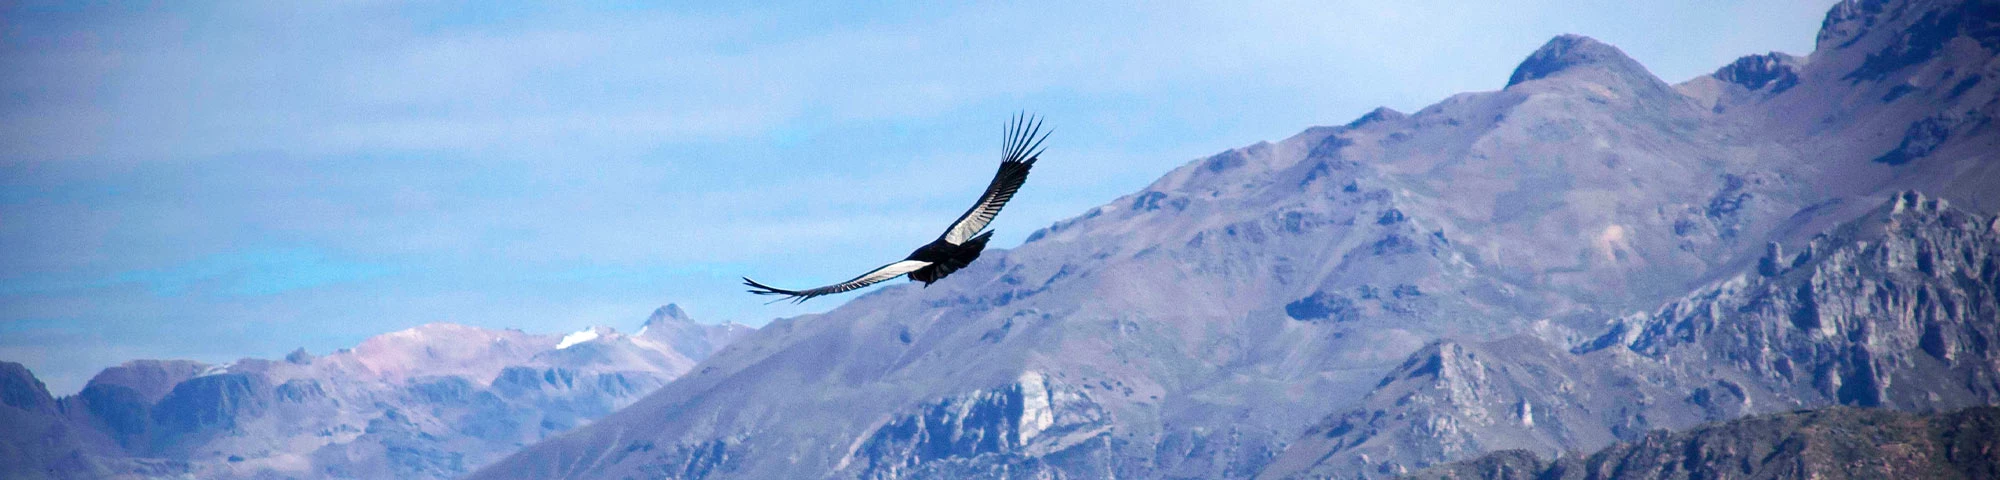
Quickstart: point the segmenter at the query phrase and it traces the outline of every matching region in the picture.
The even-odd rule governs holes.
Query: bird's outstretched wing
[[[802,302],[811,298],[854,290],[897,277],[931,265],[931,262],[912,260],[902,260],[881,267],[847,281],[832,285],[805,290],[790,290],[775,288],[747,278],[743,278],[745,285],[752,287],[749,292],[763,295],[782,295],[786,297],[778,300],[791,300],[795,302]]]
[[[980,233],[994,218],[1024,183],[1033,164],[1037,161],[1042,141],[1047,138],[1047,133],[1040,132],[1040,119],[1018,114],[1009,124],[1003,148],[1003,160],[994,178],[977,202],[952,224],[941,237],[945,242],[957,245],[962,244]]]

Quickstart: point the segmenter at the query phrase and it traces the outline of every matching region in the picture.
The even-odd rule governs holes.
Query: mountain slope
[[[1874,409],[1834,407],[1817,410],[1752,417],[1678,433],[1654,432],[1635,442],[1612,446],[1587,456],[1573,456],[1547,462],[1526,451],[1506,451],[1418,472],[1403,478],[1473,480],[1662,479],[1677,478],[1742,479],[1807,478],[1826,479],[1871,478],[1991,478],[2000,473],[2000,457],[1991,453],[2000,447],[2000,407],[1978,407],[1955,412],[1919,415]]]
[[[1846,49],[1824,47],[1800,67],[1785,58],[1742,64],[1711,90],[1665,84],[1615,48],[1579,35],[1558,37],[1525,60],[1503,90],[1458,95],[1410,115],[1382,109],[1343,126],[1311,128],[1289,139],[1232,150],[1177,168],[1146,189],[1037,232],[1018,249],[994,252],[930,289],[889,286],[823,314],[778,321],[706,361],[693,373],[598,424],[537,445],[477,474],[473,478],[752,478],[799,477],[936,478],[999,472],[1021,476],[1116,476],[1158,478],[1241,478],[1259,473],[1316,421],[1353,408],[1407,357],[1439,338],[1496,338],[1527,332],[1565,348],[1601,332],[1605,319],[1650,308],[1754,265],[1772,239],[1791,244],[1863,214],[1902,187],[1964,192],[1983,178],[1899,173],[1984,169],[1985,154],[1969,148],[1993,136],[1977,127],[1941,138],[1922,161],[1893,166],[1851,152],[1830,163],[1815,146],[1838,138],[1902,135],[1907,123],[1837,118],[1828,129],[1784,125],[1778,110],[1863,95],[1920,67],[1882,67],[1888,76],[1856,82],[1812,69],[1860,59],[1915,27],[1883,19]],[[1899,114],[1990,102],[1993,92],[1974,88],[1953,99],[1924,90],[1893,106]],[[1857,104],[1828,114],[1867,117],[1886,107]],[[1919,56],[1908,63],[1975,61],[1963,56]],[[1896,3],[1901,12],[1966,4]]]
[[[1356,408],[1329,417],[1290,445],[1261,475],[1270,478],[1362,477],[1394,474],[1496,450],[1523,449],[1546,455],[1599,448],[1618,440],[1633,440],[1655,428],[1678,429],[1749,414],[1831,405],[1855,405],[1927,412],[2000,403],[2000,354],[1983,346],[2000,334],[2000,223],[1995,217],[1962,211],[1912,192],[1896,197],[1874,212],[1817,237],[1793,256],[1774,251],[1760,266],[1701,288],[1650,313],[1620,318],[1605,335],[1568,351],[1529,336],[1489,342],[1444,341],[1425,348],[1390,375]]]
[[[1226,152],[1174,171],[1147,190],[1037,233],[1020,249],[994,254],[929,290],[889,286],[824,315],[780,321],[713,358],[695,374],[613,417],[616,421],[544,445],[548,458],[529,454],[487,472],[497,475],[614,477],[675,471],[694,478],[714,472],[756,478],[810,470],[871,477],[887,466],[947,460],[1016,470],[1097,471],[1143,476],[1249,476],[1332,402],[1353,401],[1398,360],[1436,336],[1511,332],[1531,318],[1591,316],[1599,296],[1621,301],[1653,286],[1584,291],[1584,287],[1651,282],[1614,264],[1613,250],[1635,248],[1612,228],[1607,242],[1582,245],[1546,241],[1576,217],[1615,218],[1617,207],[1536,196],[1554,183],[1575,182],[1567,164],[1549,166],[1503,150],[1590,148],[1526,137],[1527,125],[1490,136],[1497,111],[1525,118],[1566,115],[1601,89],[1619,96],[1621,105],[1671,115],[1702,115],[1628,61],[1606,65],[1559,60],[1544,77],[1498,93],[1459,98],[1410,117],[1383,111],[1351,126],[1313,129],[1285,141]],[[1025,377],[1047,379],[1042,389],[1080,393],[1078,421],[1049,427],[1097,434],[1038,447],[1033,437],[996,449],[946,449],[923,456],[879,458],[860,446],[968,392],[1021,389]],[[1445,188],[1414,183],[1389,170],[1447,163],[1429,155],[1443,148],[1547,174],[1479,188]],[[1620,135],[1669,141],[1675,121],[1626,126],[1601,104],[1586,121]],[[1634,149],[1630,160],[1656,176],[1700,171],[1671,158]],[[1468,234],[1451,208],[1467,207],[1481,229]],[[1624,179],[1591,180],[1591,188],[1627,189]],[[1664,263],[1700,262],[1693,253],[1664,253]],[[1475,183],[1486,168],[1465,167],[1457,175]],[[1482,252],[1520,252],[1501,261],[1481,260]],[[1005,438],[1006,428],[955,435]],[[1615,52],[1588,39],[1567,38],[1592,50]],[[1570,134],[1568,142],[1590,146],[1597,138]],[[1571,193],[1615,198],[1615,192]],[[1393,161],[1359,161],[1387,154]],[[1429,133],[1396,143],[1412,131]]]
[[[222,366],[183,361],[138,360],[102,371],[77,395],[53,399],[26,370],[0,372],[0,385],[11,406],[0,417],[8,426],[0,440],[0,455],[7,458],[12,477],[194,476],[204,478],[452,478],[532,442],[591,421],[633,401],[687,371],[710,352],[750,331],[746,326],[696,324],[672,305],[659,309],[636,336],[601,327],[565,335],[538,335],[449,324],[432,324],[373,337],[352,349],[317,357],[300,350],[282,360],[246,359]]]

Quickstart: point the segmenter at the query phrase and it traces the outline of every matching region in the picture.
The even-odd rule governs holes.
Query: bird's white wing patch
[[[882,267],[847,282],[842,282],[841,286],[854,285],[850,288],[856,288],[891,279],[897,276],[909,273],[930,265],[931,262],[912,260],[903,260]]]
[[[1018,117],[1009,124],[1003,159],[992,181],[976,203],[954,222],[941,237],[945,242],[955,245],[961,245],[980,234],[992,221],[1024,183],[1040,152],[1039,147],[1048,134],[1043,132],[1038,138],[1040,122],[1034,118]]]
[[[745,284],[752,287],[751,292],[766,295],[782,295],[794,301],[803,301],[810,298],[858,289],[916,271],[933,264],[930,262],[906,259],[880,267],[845,282],[807,290],[791,290],[776,288],[745,278]]]

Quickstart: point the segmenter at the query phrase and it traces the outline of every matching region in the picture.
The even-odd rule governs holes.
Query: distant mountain
[[[2000,407],[1977,407],[1949,413],[1914,414],[1874,409],[1831,407],[1823,409],[1752,417],[1678,433],[1654,432],[1633,442],[1616,445],[1588,455],[1548,460],[1526,451],[1509,450],[1425,470],[1402,478],[1430,480],[1623,480],[1697,478],[1721,480],[1798,478],[1831,479],[1921,478],[1926,479],[1976,479],[2000,476],[2000,441]]]
[[[1875,395],[1887,406],[1922,408],[1991,401],[1990,395],[1947,393],[1928,405],[1896,391],[1909,383],[1854,387],[1878,375],[1958,379],[1980,392],[1966,368],[1877,364],[1877,358],[1918,358],[1865,335],[1842,341],[1788,333],[1776,347],[1846,348],[1799,357],[1793,375],[1788,381],[1729,377],[1741,352],[1704,343],[1672,347],[1715,355],[1683,364],[1658,360],[1626,342],[1592,342],[1626,318],[1636,329],[1645,314],[1756,269],[1767,258],[1788,275],[1808,275],[1771,252],[1845,248],[1810,243],[1913,189],[1951,200],[1970,218],[2000,209],[1993,114],[1996,109],[1995,10],[1990,1],[1865,1],[1835,6],[1811,55],[1759,54],[1682,85],[1668,85],[1613,47],[1583,36],[1560,36],[1527,57],[1501,90],[1456,95],[1412,114],[1380,109],[1342,126],[1310,128],[1292,138],[1224,152],[1175,169],[1146,189],[1033,233],[1022,247],[989,253],[969,268],[927,289],[891,285],[824,314],[777,321],[605,421],[535,445],[471,478],[947,478],[1001,474],[1023,477],[1225,478],[1295,475],[1375,476],[1497,449],[1602,445],[1662,426],[1682,426],[1766,409],[1772,402],[1853,403]],[[1506,372],[1506,379],[1572,378],[1576,385],[1630,386],[1562,410],[1508,396],[1445,396],[1468,427],[1451,432],[1466,440],[1439,448],[1411,436],[1353,440],[1385,452],[1355,463],[1322,463],[1356,449],[1319,440],[1357,409],[1389,411],[1400,394],[1441,389],[1421,384],[1431,362],[1472,373],[1472,357],[1513,356],[1551,369]],[[1947,320],[1813,298],[1825,329]],[[1542,411],[1535,436],[1501,441],[1479,429]],[[1419,426],[1391,416],[1381,429],[1422,433]],[[1872,269],[1854,282],[1904,282]],[[1967,310],[1948,318],[1992,321],[1991,311]],[[1486,341],[1522,336],[1517,348]],[[1652,373],[1691,383],[1654,383]],[[1840,379],[1831,391],[1811,382]]]
[[[54,399],[24,367],[0,362],[0,395],[8,406],[0,409],[0,478],[194,477],[199,478],[454,478],[523,446],[602,417],[683,374],[707,355],[753,330],[741,325],[699,325],[671,304],[656,311],[635,336],[600,326],[567,335],[541,335],[447,324],[432,324],[373,337],[353,348],[318,357],[299,350],[281,360],[246,359],[220,366],[188,361],[137,360],[102,371],[77,395]]]

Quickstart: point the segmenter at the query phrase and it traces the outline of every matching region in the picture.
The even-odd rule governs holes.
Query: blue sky
[[[753,7],[594,2],[555,6],[491,2],[228,2],[169,2],[133,5],[0,3],[0,327],[0,359],[25,363],[61,394],[72,393],[98,369],[134,358],[230,359],[342,348],[371,335],[436,321],[554,333],[603,324],[631,331],[653,307],[675,301],[701,320],[752,323],[837,307],[840,297],[798,305],[765,305],[736,285],[739,275],[797,287],[836,281],[897,258],[933,237],[972,200],[992,172],[1004,118],[1020,109],[1043,114],[1056,131],[1033,179],[996,223],[996,247],[1012,247],[1033,230],[1142,187],[1170,168],[1202,155],[1352,119],[1377,105],[1412,111],[1456,92],[1498,89],[1519,60],[1554,35],[1579,32],[1618,46],[1671,83],[1704,74],[1743,54],[1776,50],[1805,54],[1830,0],[1627,2],[1617,1],[1259,3],[1229,6],[993,3],[948,7],[890,1],[855,9],[776,1]]]

